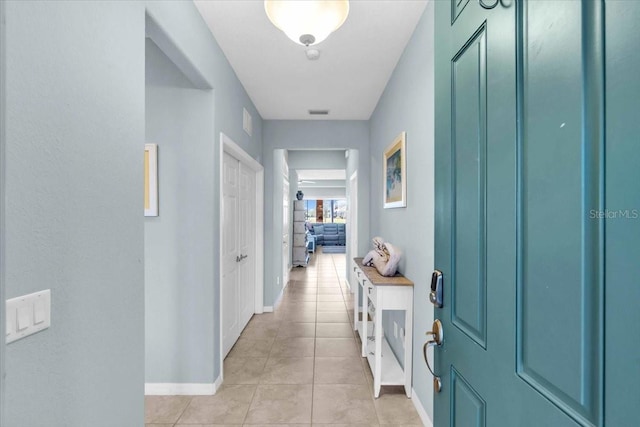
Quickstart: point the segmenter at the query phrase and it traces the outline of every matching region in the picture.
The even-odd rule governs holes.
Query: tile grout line
[[[189,401],[187,404],[176,419],[175,423],[173,423],[173,426],[175,427],[178,423],[180,419],[184,414],[191,403],[193,398],[193,396],[191,396],[189,397]]]
[[[282,326],[282,322],[275,319],[273,321],[277,323],[276,333],[267,355],[261,376],[263,375],[267,364],[271,358],[271,353],[272,351]],[[261,378],[259,378],[255,388],[250,402],[242,422],[241,426],[245,425],[251,408],[256,398],[258,388],[261,384]],[[275,309],[273,313],[275,318],[276,314]]]
[[[319,293],[318,280],[318,270],[316,265],[315,275],[316,291],[316,307],[315,314],[314,337],[314,346],[313,367],[313,371],[311,389],[311,404],[310,425],[312,425],[313,421],[314,402],[315,384],[315,375],[317,343],[317,335],[318,313],[318,297]],[[315,261],[317,265],[317,258]]]
[[[356,348],[357,353],[356,357],[360,364],[360,372],[364,377],[364,384],[360,385],[358,381],[357,387],[366,387],[369,391],[369,400],[372,404],[372,421],[378,425],[383,421],[376,405],[377,400],[373,397],[369,375],[369,369],[366,359],[361,358],[358,342],[358,332],[352,329],[357,317],[350,318],[349,313],[353,313],[354,299],[358,299],[347,286],[346,282],[342,282],[337,266],[343,262],[337,259],[340,255],[324,254],[319,253],[310,264],[311,268],[294,280],[289,280],[289,288],[295,292],[285,296],[284,303],[280,309],[273,313],[270,319],[275,326],[275,334],[267,352],[262,374],[258,375],[251,398],[241,424],[250,427],[248,423],[250,410],[254,403],[259,403],[257,392],[258,386],[268,386],[273,385],[263,383],[262,375],[266,372],[265,368],[269,360],[277,358],[273,354],[275,343],[279,338],[284,339],[288,337],[280,337],[280,332],[284,331],[287,325],[300,323],[295,316],[291,316],[290,310],[295,310],[299,302],[307,306],[306,298],[299,299],[299,295],[307,294],[308,288],[316,287],[309,295],[313,295],[315,308],[312,362],[312,374],[310,400],[310,426],[314,425],[313,418],[315,407],[315,393],[317,358],[318,356],[317,349],[319,314],[319,304],[329,304],[326,308],[327,312],[338,311],[330,305],[340,301],[344,302],[341,311],[347,313],[346,323],[349,327],[351,342]],[[187,402],[174,422],[168,425],[175,427],[181,426],[180,421],[191,405],[195,396],[188,396]],[[339,332],[333,332],[334,328],[329,327],[322,338],[324,339],[344,337],[347,333]],[[318,301],[323,295],[339,295],[334,293],[336,289],[340,292],[341,300],[333,297],[325,301]],[[330,384],[319,383],[322,392],[331,394]],[[297,353],[285,356],[284,358],[307,358]],[[303,377],[294,376],[292,381],[304,384]],[[349,356],[331,353],[323,357],[347,357]],[[327,325],[346,322],[343,320],[333,319]],[[263,422],[262,417],[255,418],[253,422]],[[300,337],[305,336],[308,332],[301,331]],[[272,384],[276,386],[294,384],[290,382],[286,384]],[[287,371],[289,376],[296,371]],[[332,370],[329,363],[325,368]],[[345,385],[352,384],[346,379]],[[332,287],[333,291],[327,292],[328,288]],[[294,334],[291,338],[295,338],[299,335]],[[259,334],[253,338],[261,338]],[[323,394],[321,393],[318,398],[321,399]],[[320,286],[321,281],[325,286]],[[260,332],[259,328],[254,332]],[[250,357],[242,359],[253,359]],[[358,286],[355,291],[359,291]],[[299,294],[300,290],[304,291]]]

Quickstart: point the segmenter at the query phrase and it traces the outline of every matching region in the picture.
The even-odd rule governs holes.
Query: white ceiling
[[[306,59],[304,46],[296,44],[271,24],[265,13],[263,0],[193,0],[261,115],[265,119],[368,120],[372,113],[424,9],[427,0],[351,0],[349,16],[343,26],[314,48],[320,50],[320,58],[314,62]],[[329,109],[329,116],[309,116],[308,109]]]
[[[322,180],[346,180],[346,170],[342,169],[321,169],[317,170],[305,169],[297,169],[296,171],[299,180],[309,180],[313,181]]]

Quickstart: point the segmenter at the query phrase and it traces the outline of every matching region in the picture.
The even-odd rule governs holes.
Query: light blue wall
[[[216,280],[212,263],[216,246],[212,238],[214,230],[213,216],[214,184],[215,135],[211,123],[214,118],[214,91],[197,89],[151,40],[146,41],[146,142],[158,144],[159,217],[145,217],[145,378],[147,383],[214,383],[214,330],[218,320],[214,318],[213,295],[213,284]]]
[[[28,2],[7,2],[7,44],[6,277],[6,298],[10,298],[43,289],[51,288],[51,328],[6,346],[6,426],[143,426],[144,338],[144,236],[141,199],[142,179],[141,164],[144,135],[144,4],[140,2]]]
[[[428,288],[430,275],[433,269],[434,251],[434,75],[434,2],[429,2],[370,120],[371,154],[370,158],[371,170],[371,234],[381,236],[392,243],[396,243],[405,252],[399,270],[414,281],[414,325],[413,384],[417,395],[431,417],[433,413],[432,406],[432,381],[424,363],[421,353],[426,331],[430,330],[433,317],[433,308],[428,299]],[[382,209],[382,152],[401,131],[407,131],[407,208]],[[393,319],[403,326],[403,317],[399,311],[384,317],[384,329],[392,347],[397,354],[404,355],[400,341],[393,338]]]
[[[141,202],[142,183],[141,162],[145,131],[145,29],[196,86],[214,88],[216,118],[209,123],[213,136],[213,209],[211,241],[218,243],[220,232],[218,224],[219,192],[218,166],[219,132],[224,132],[253,157],[261,158],[262,120],[192,2],[179,1],[137,2],[87,2],[7,1],[7,65],[6,262],[6,293],[8,298],[46,288],[52,289],[52,326],[48,330],[9,345],[6,350],[6,426],[139,426],[143,424],[144,344],[144,226]],[[215,279],[207,315],[218,321],[219,283]],[[242,131],[242,107],[253,115],[254,134],[251,138]],[[217,247],[211,262],[215,278],[218,270]],[[219,360],[213,360],[213,378],[219,374]],[[213,346],[219,342],[218,327],[214,327]]]
[[[345,169],[346,165],[345,156],[345,150],[288,150],[288,164],[290,171],[289,178],[291,186],[291,200],[295,199],[295,195],[298,189],[297,183],[298,179],[296,171],[300,169],[310,169],[314,170],[321,169]],[[345,194],[344,188],[325,188],[321,185],[323,181],[319,181],[315,184],[309,184],[314,188],[303,188],[305,199],[344,198]]]
[[[353,258],[363,256],[368,251],[370,238],[368,230],[365,234],[360,224],[358,224],[359,233],[358,236],[358,248],[352,248],[350,244],[350,234],[347,232],[346,259],[347,260],[346,267],[346,277],[351,287],[352,293],[354,293],[358,290],[357,279],[353,273]],[[365,179],[361,177],[358,168],[361,160],[360,151],[356,149],[349,149],[346,164],[346,197],[349,204],[352,190],[350,179],[353,174],[357,171],[358,195],[358,199],[361,192],[369,193],[368,177]],[[365,216],[369,217],[369,204],[359,204],[357,211],[359,222]],[[361,297],[357,294],[355,295],[359,302],[359,306],[361,306]],[[352,228],[353,224],[348,227]]]
[[[5,228],[4,224],[5,220],[5,124],[6,121],[5,108],[6,97],[1,95],[6,93],[5,77],[6,75],[6,58],[5,54],[6,38],[5,13],[5,2],[1,0],[0,5],[0,302],[5,301],[5,264],[4,260],[5,256]],[[0,426],[4,426],[4,422],[5,370],[5,344],[4,340],[0,340]],[[0,331],[6,330],[5,321],[5,316],[0,316]]]
[[[262,120],[254,106],[217,43],[193,3],[181,1],[149,1],[147,5],[147,33],[162,50],[197,87],[212,87],[215,95],[215,120],[211,122],[214,132],[214,158],[213,162],[214,190],[212,223],[214,224],[212,238],[214,242],[220,242],[219,215],[220,204],[219,161],[220,133],[223,132],[251,156],[260,162],[262,153]],[[220,290],[218,277],[219,267],[219,248],[214,246],[214,255],[211,261],[215,277],[212,307],[214,320],[220,322],[219,303]],[[218,356],[219,330],[216,324],[214,328],[214,379],[220,375],[220,361]],[[242,128],[242,119],[243,107],[247,109],[253,118],[253,137],[246,134]]]
[[[290,169],[294,170],[299,169],[345,169],[346,165],[345,150],[289,150],[288,157],[288,162]]]
[[[281,276],[282,255],[280,239],[282,232],[282,198],[273,192],[278,186],[275,180],[280,178],[274,171],[281,171],[275,168],[273,151],[277,149],[295,150],[306,149],[358,149],[361,154],[358,168],[364,183],[369,180],[369,125],[367,121],[298,121],[277,120],[263,122],[263,155],[265,171],[265,291],[264,300],[266,306],[271,306],[279,296],[281,289],[276,283]],[[360,210],[359,233],[364,236],[369,235],[369,216],[366,208]],[[369,206],[369,194],[368,189],[359,193],[359,206]]]
[[[262,146],[262,120],[249,97],[203,19],[191,1],[147,1],[148,21],[152,21],[147,27],[149,35],[161,49],[192,81],[198,87],[212,87],[215,92],[215,112],[214,133],[216,137],[216,147],[219,147],[219,136],[222,131],[252,157],[261,162]],[[243,108],[247,109],[253,118],[253,137],[246,134],[242,128],[242,118]]]

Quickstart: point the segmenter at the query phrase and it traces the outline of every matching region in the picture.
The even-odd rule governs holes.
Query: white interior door
[[[226,356],[239,337],[241,330],[239,326],[239,289],[238,285],[239,279],[238,263],[239,247],[238,241],[239,169],[239,164],[238,160],[224,152],[223,165],[223,185],[222,252],[222,325],[223,356]]]
[[[283,236],[283,275],[282,273],[283,280],[282,287],[284,288],[287,284],[289,279],[290,261],[290,249],[289,245],[290,225],[290,208],[289,189],[290,187],[288,179],[283,179],[283,231],[282,229]]]
[[[352,258],[360,256],[358,252],[358,202],[357,204],[358,196],[358,183],[357,172],[354,172],[350,178],[348,214],[348,219],[347,226],[349,230],[349,243],[350,259],[347,263],[351,275],[355,274],[353,267],[355,264]],[[356,289],[357,283],[357,279],[353,276],[350,281],[351,289],[352,293]]]
[[[256,179],[255,172],[245,165],[240,162],[239,173],[239,221],[238,234],[240,258],[238,265],[239,275],[239,328],[241,332],[254,314],[255,302],[255,231],[256,221],[255,214],[256,210],[255,191]]]

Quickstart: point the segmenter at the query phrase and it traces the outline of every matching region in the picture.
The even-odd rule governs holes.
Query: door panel
[[[454,23],[459,14],[460,14],[465,7],[469,1],[470,0],[452,0],[451,3],[451,23]]]
[[[514,9],[501,9],[494,19],[487,19],[488,13],[475,2],[468,2],[451,27],[451,10],[447,2],[436,2],[436,266],[444,273],[445,301],[443,308],[434,310],[444,327],[444,345],[435,351],[436,373],[441,376],[442,391],[435,395],[434,426],[521,426],[518,411],[498,412],[513,395],[504,384],[514,381],[515,353],[507,354],[509,346],[514,353],[515,325],[515,144],[515,85],[508,87],[503,83],[515,81],[515,44]]]
[[[485,222],[486,132],[486,30],[484,24],[452,60],[452,118],[454,125],[451,137],[451,157],[456,160],[452,165],[453,187],[453,214],[455,218],[453,225],[453,253],[451,278],[452,306],[452,323],[482,347],[486,347],[486,329]],[[473,236],[472,240],[466,240],[465,236]]]
[[[518,374],[546,397],[578,419],[596,424],[601,403],[601,293],[603,285],[599,272],[602,261],[602,242],[599,238],[599,223],[590,219],[584,212],[599,206],[599,168],[595,168],[601,147],[585,146],[583,110],[588,94],[583,92],[583,78],[582,21],[576,18],[590,12],[577,1],[551,2],[526,1],[522,6],[521,75],[518,79],[520,98],[519,178],[521,183],[518,204],[520,222],[517,239],[519,243],[518,312]],[[549,361],[549,343],[553,343],[554,353],[562,356]],[[545,324],[562,327],[543,328]],[[586,54],[598,54],[587,50]]]
[[[464,378],[458,373],[456,369],[451,367],[451,376],[452,404],[453,408],[452,415],[452,426],[484,427],[486,418],[485,414],[486,408],[486,403]]]
[[[590,218],[587,213],[604,209],[604,157],[602,84],[603,78],[603,3],[590,1],[472,1],[461,8],[457,0],[436,3],[436,267],[444,272],[445,305],[434,313],[443,323],[445,341],[435,352],[436,373],[441,374],[443,390],[435,395],[434,426],[603,426],[604,286],[604,228],[602,220]]]

